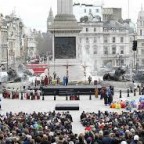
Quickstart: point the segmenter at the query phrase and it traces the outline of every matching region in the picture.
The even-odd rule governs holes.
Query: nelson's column
[[[69,75],[68,76],[70,81],[71,80],[80,80],[84,77],[83,70],[83,69],[79,61],[78,54],[78,49],[77,45],[78,35],[82,29],[78,24],[74,15],[73,14],[73,0],[57,0],[57,14],[55,17],[53,22],[48,24],[48,31],[50,31],[53,35],[53,60],[50,64],[49,71],[50,69],[50,74],[51,76],[54,71],[62,80],[63,76]]]

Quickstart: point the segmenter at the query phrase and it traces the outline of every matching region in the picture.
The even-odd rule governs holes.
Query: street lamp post
[[[6,53],[7,57],[7,70],[8,72],[8,67],[9,63],[8,58],[9,60],[8,48],[8,44],[7,42],[7,46],[6,50],[7,54]]]
[[[66,68],[66,75],[68,78],[69,74],[69,66],[67,61]]]
[[[49,62],[49,56],[47,56],[47,66],[48,78],[50,76],[50,72],[49,71],[50,67]]]

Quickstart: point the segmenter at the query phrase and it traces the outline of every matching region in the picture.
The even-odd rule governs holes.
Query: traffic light
[[[137,50],[137,41],[135,39],[133,42],[133,46],[132,50],[135,51]]]

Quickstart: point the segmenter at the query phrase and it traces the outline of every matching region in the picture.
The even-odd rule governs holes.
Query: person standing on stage
[[[53,75],[55,81],[57,75],[56,72],[53,72]]]
[[[56,79],[57,79],[57,85],[59,85],[60,81],[60,77],[58,75]]]
[[[49,76],[49,84],[52,85],[52,76]]]
[[[49,82],[47,75],[46,74],[44,81],[44,85],[47,86],[48,86]]]
[[[68,76],[66,76],[65,79],[65,84],[67,87],[68,83]]]
[[[90,75],[88,78],[88,83],[91,84],[92,78]]]
[[[65,87],[66,83],[66,76],[64,76],[63,79],[63,84]]]

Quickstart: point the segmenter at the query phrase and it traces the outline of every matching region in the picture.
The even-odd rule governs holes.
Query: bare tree
[[[48,53],[49,55],[52,54],[52,35],[49,33],[39,33],[36,38],[37,44],[37,50],[40,56],[43,57],[47,57]]]

